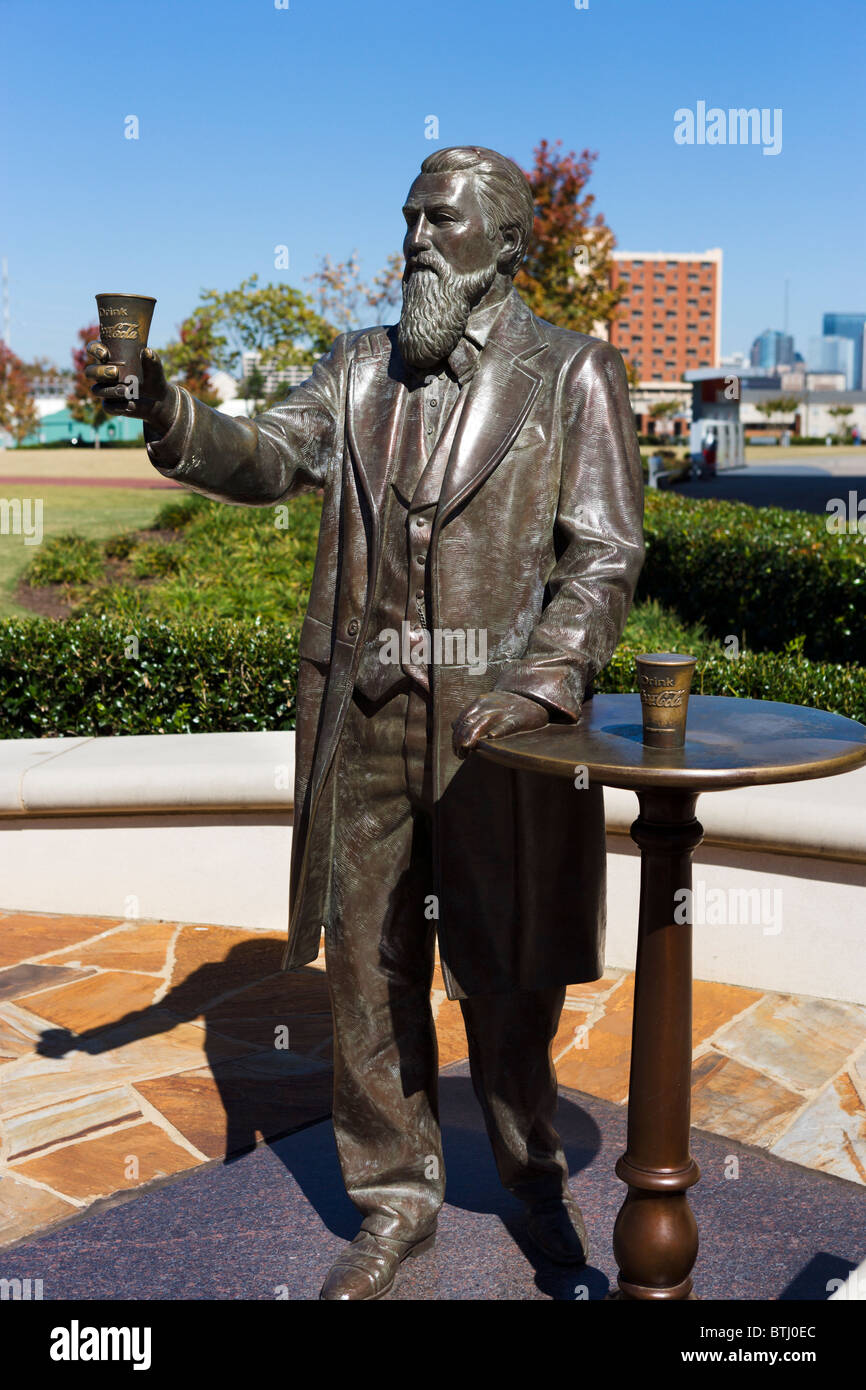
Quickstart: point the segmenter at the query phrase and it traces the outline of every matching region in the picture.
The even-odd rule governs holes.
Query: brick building
[[[610,340],[636,369],[642,382],[681,382],[685,370],[718,365],[721,351],[721,304],[722,250],[715,248],[702,253],[617,251],[613,253],[612,285],[625,283],[627,290],[610,327]]]

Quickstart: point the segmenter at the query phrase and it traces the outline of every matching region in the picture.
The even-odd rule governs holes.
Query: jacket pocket
[[[332,645],[332,628],[330,624],[326,624],[308,614],[304,620],[299,639],[298,654],[300,659],[309,660],[319,665],[327,666],[331,663]]]

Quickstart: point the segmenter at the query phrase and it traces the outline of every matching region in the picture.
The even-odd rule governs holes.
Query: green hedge
[[[720,654],[699,658],[692,690],[698,694],[763,699],[828,710],[866,723],[866,671],[863,667],[814,662],[798,653],[742,652],[737,658],[728,658]],[[635,658],[645,647],[636,648],[623,643],[617,650],[611,662],[595,683],[598,691],[617,693],[636,691]]]
[[[280,624],[225,620],[201,623],[147,619],[132,625],[104,618],[87,617],[62,623],[36,618],[0,622],[0,739],[64,735],[116,735],[294,728],[298,633]]]
[[[191,622],[143,620],[134,627],[112,619],[87,617],[59,624],[39,618],[0,622],[0,738],[285,729],[294,728],[297,667],[297,633],[285,625],[250,621]],[[720,655],[700,655],[695,692],[765,698],[829,709],[866,722],[866,669],[812,663],[795,651],[784,655],[748,652],[731,661]],[[596,685],[600,691],[634,690],[634,656],[647,648],[638,629],[636,644],[625,640]],[[657,626],[662,619],[651,613],[649,621]]]
[[[760,650],[782,650],[795,637],[805,634],[805,654],[815,660],[866,664],[866,537],[851,533],[831,534],[826,527],[827,517],[715,500],[705,501],[651,492],[647,494],[645,526],[647,556],[637,596],[649,596],[674,609],[687,622],[700,621],[714,637],[739,636],[742,646]],[[846,479],[839,478],[839,495],[847,499]]]

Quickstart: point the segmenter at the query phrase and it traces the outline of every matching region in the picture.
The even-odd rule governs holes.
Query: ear
[[[501,274],[513,275],[513,261],[519,245],[519,230],[516,225],[507,225],[500,228],[500,236],[501,246],[496,258],[497,269]]]

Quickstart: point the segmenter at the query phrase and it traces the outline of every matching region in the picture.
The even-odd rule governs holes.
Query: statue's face
[[[403,210],[407,225],[404,247],[403,305],[398,331],[398,343],[405,362],[416,369],[429,369],[445,361],[466,330],[470,312],[490,289],[497,277],[497,259],[506,241],[500,232],[493,241],[488,238],[472,172],[421,174],[413,184]]]
[[[495,243],[487,236],[482,210],[477,197],[475,176],[469,171],[419,175],[411,187],[403,212],[407,226],[403,249],[406,265],[406,279],[412,275],[415,258],[431,250],[443,258],[458,275],[475,274],[489,269],[501,247],[501,237]]]

